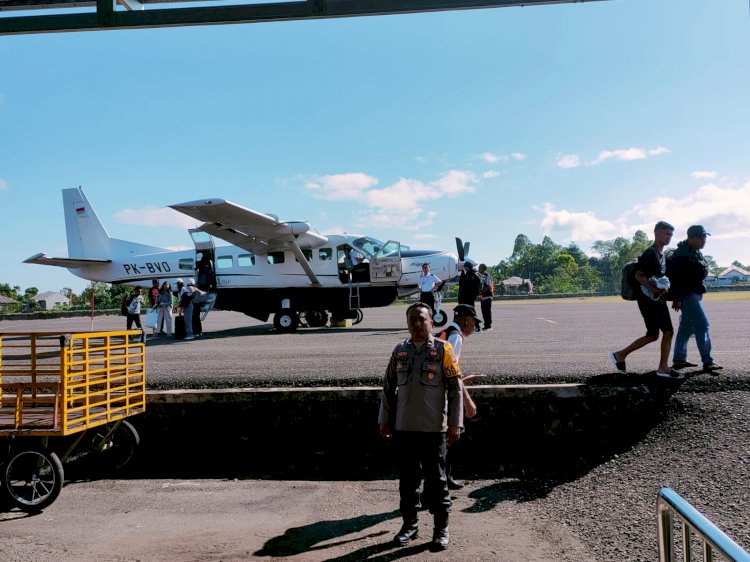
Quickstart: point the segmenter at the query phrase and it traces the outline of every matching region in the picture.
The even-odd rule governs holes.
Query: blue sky
[[[220,197],[286,219],[307,220],[321,232],[349,231],[400,241],[415,248],[453,248],[455,235],[472,242],[471,257],[493,265],[510,255],[516,234],[523,233],[538,243],[545,234],[562,245],[574,240],[588,253],[591,242],[651,230],[658,219],[676,225],[676,239],[683,238],[689,224],[702,223],[713,233],[705,250],[722,265],[750,261],[750,19],[747,0],[617,0],[591,3],[297,22],[0,37],[0,213],[5,267],[0,282],[45,290],[82,289],[87,284],[64,270],[20,263],[41,250],[53,256],[67,256],[60,189],[82,185],[112,236],[164,247],[188,247],[190,221],[165,206],[204,197]]]

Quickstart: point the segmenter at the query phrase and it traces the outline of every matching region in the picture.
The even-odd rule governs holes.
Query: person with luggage
[[[193,293],[184,283],[183,279],[179,278],[176,282],[177,287],[178,309],[179,316],[175,319],[175,334],[176,338],[181,339],[184,332],[184,340],[194,340],[192,326],[193,305],[192,300]],[[188,283],[194,285],[194,280],[189,278]]]
[[[479,296],[484,324],[483,331],[492,331],[492,302],[494,295],[494,280],[491,273],[487,269],[487,265],[483,263],[478,266],[478,275],[481,281],[481,288]]]
[[[639,337],[626,347],[618,351],[610,352],[610,359],[620,373],[627,374],[626,359],[629,354],[659,339],[659,332],[662,332],[659,363],[656,372],[656,376],[678,379],[683,376],[677,371],[670,368],[668,363],[673,335],[673,327],[665,297],[667,289],[657,287],[660,281],[666,277],[666,260],[664,249],[672,239],[674,227],[665,221],[659,221],[654,227],[654,243],[640,255],[636,268],[635,279],[640,285],[641,290],[636,292],[636,298],[640,312],[646,325],[646,335]]]
[[[161,335],[166,335],[171,338],[173,334],[172,310],[173,306],[173,296],[171,286],[167,280],[161,286],[157,299],[157,304],[158,316],[157,321],[158,333]],[[166,333],[164,330],[166,325]]]

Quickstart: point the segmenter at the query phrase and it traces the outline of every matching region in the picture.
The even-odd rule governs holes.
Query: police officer
[[[418,489],[424,478],[424,489],[421,499],[434,516],[434,532],[430,546],[434,550],[444,550],[449,544],[448,522],[451,503],[445,471],[446,447],[459,439],[463,418],[462,396],[459,382],[461,374],[451,343],[435,339],[432,334],[432,309],[422,302],[411,305],[406,311],[410,338],[397,345],[392,353],[386,372],[379,413],[380,435],[386,438],[394,435],[399,475],[400,508],[403,520],[402,528],[394,538],[396,544],[403,546],[418,536],[417,517],[420,499]]]

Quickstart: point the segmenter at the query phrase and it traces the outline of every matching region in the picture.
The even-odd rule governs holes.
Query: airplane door
[[[213,239],[210,234],[196,229],[189,229],[188,231],[192,239],[196,249],[196,284],[199,289],[212,293],[216,291],[215,258],[215,245]]]
[[[388,241],[370,260],[370,276],[372,284],[391,284],[398,283],[402,275],[401,258],[401,250],[400,243],[396,241]]]

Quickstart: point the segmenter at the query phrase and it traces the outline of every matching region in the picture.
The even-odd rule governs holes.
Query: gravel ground
[[[656,541],[656,497],[662,485],[672,488],[745,549],[750,551],[750,527],[747,523],[747,515],[750,511],[750,392],[732,391],[711,393],[678,393],[670,403],[664,420],[633,448],[595,467],[576,480],[560,484],[546,482],[549,491],[545,498],[531,502],[540,519],[565,525],[589,547],[590,556],[566,558],[571,562],[595,560],[632,561],[658,560]]]

